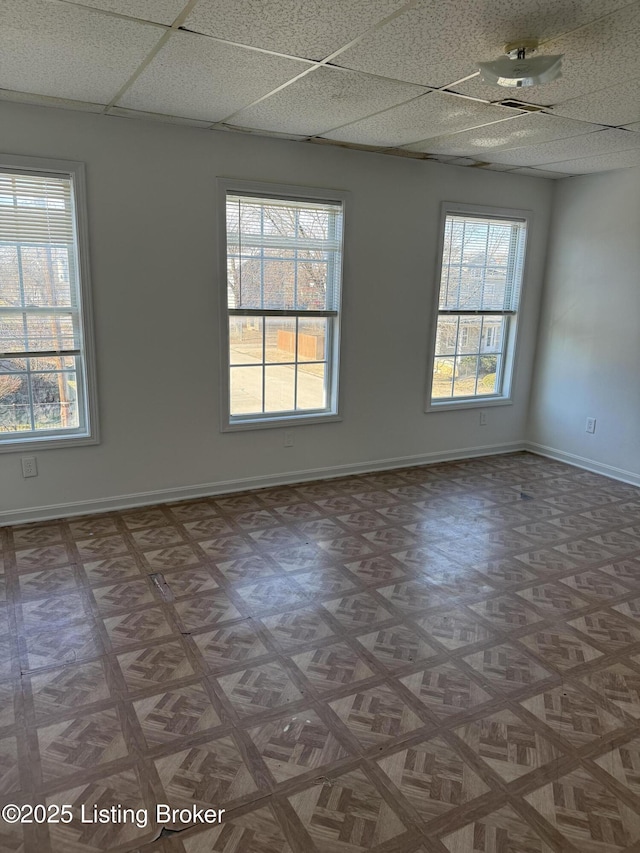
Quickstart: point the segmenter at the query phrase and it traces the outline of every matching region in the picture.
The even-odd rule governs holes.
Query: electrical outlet
[[[586,421],[586,432],[590,434],[594,434],[596,430],[596,418],[589,417]]]
[[[483,426],[487,425],[487,412],[483,410],[479,412],[479,422],[481,426]]]
[[[26,478],[34,477],[38,476],[37,461],[35,456],[26,456],[21,458],[22,469],[23,477]]]
[[[284,431],[283,447],[294,447],[294,436],[293,431],[289,430]]]

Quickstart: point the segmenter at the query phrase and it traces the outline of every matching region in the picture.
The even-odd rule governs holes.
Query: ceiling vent
[[[531,112],[541,112],[548,108],[540,105],[523,102],[511,99],[506,99],[497,103],[501,106],[516,109],[520,111]]]

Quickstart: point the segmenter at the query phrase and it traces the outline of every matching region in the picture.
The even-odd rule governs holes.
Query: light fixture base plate
[[[528,52],[535,52],[539,45],[538,39],[532,38],[523,38],[506,44],[504,45],[504,54],[510,55],[517,52],[522,49],[526,50]]]

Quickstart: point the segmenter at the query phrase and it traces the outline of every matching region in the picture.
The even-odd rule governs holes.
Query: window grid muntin
[[[300,361],[299,356],[299,318],[307,319],[308,312],[286,312],[286,315],[296,319],[296,328],[294,361],[266,361],[266,328],[264,324],[265,316],[253,311],[246,314],[242,311],[234,310],[232,316],[254,316],[263,318],[262,335],[262,362],[239,362],[229,363],[229,377],[236,368],[256,368],[261,370],[261,411],[236,415],[231,412],[231,418],[242,417],[243,420],[248,418],[259,419],[272,415],[276,417],[297,416],[301,413],[310,414],[319,414],[328,412],[331,398],[333,377],[331,367],[331,356],[335,331],[334,325],[337,320],[337,312],[314,312],[313,316],[327,317],[326,333],[324,349],[325,359],[308,360]],[[266,367],[294,367],[294,408],[274,411],[265,409],[266,391]],[[314,365],[324,365],[324,374],[323,395],[326,402],[325,406],[311,409],[298,407],[297,402],[300,366],[308,367]],[[229,403],[231,408],[232,402],[230,393]]]
[[[337,379],[337,355],[336,346],[339,322],[339,307],[341,284],[343,202],[295,198],[291,200],[282,196],[270,196],[266,194],[239,194],[229,189],[226,196],[227,227],[229,223],[229,201],[252,197],[258,201],[276,201],[285,206],[291,203],[296,207],[294,218],[295,241],[293,247],[293,258],[283,254],[265,256],[266,240],[260,247],[260,308],[230,307],[232,288],[227,286],[227,311],[229,316],[254,316],[262,318],[262,364],[228,361],[229,388],[228,399],[231,411],[231,370],[240,367],[256,367],[262,370],[262,390],[261,411],[234,416],[230,410],[229,423],[268,420],[274,421],[318,415],[335,414],[335,386]],[[275,260],[293,263],[294,279],[293,303],[297,306],[299,298],[299,272],[301,263],[310,263],[315,267],[326,266],[324,310],[296,308],[292,309],[265,309],[264,273],[267,264]],[[293,362],[266,361],[266,319],[271,316],[290,317],[295,320],[295,351]],[[275,412],[266,412],[266,367],[294,366],[294,408]],[[314,317],[325,318],[324,360],[300,359],[300,320]],[[311,365],[323,365],[323,397],[325,406],[317,408],[301,408],[299,401],[300,373]],[[327,215],[327,236],[320,240],[306,238],[298,240],[298,225],[300,217],[308,208],[324,210]],[[239,227],[237,239],[227,239],[227,274],[231,271],[230,258],[238,261],[255,260],[255,256],[243,251],[241,232]],[[324,257],[300,258],[301,250],[312,252],[323,251]],[[264,226],[264,209],[260,211],[260,236],[266,238]],[[241,268],[238,291],[240,305],[243,298],[243,281]],[[270,235],[267,241],[275,248],[278,242]],[[229,338],[229,357],[231,353],[230,329],[227,323]],[[238,222],[240,219],[240,209],[238,204]]]
[[[84,375],[82,359],[75,356],[75,367],[61,370],[49,370],[33,369],[30,364],[31,360],[26,358],[27,364],[26,369],[12,371],[4,370],[0,372],[0,376],[24,377],[27,381],[27,389],[29,397],[29,403],[23,405],[28,408],[29,419],[31,426],[29,430],[18,429],[2,431],[3,438],[22,438],[41,437],[61,435],[73,435],[77,433],[82,424],[81,416],[84,399],[83,391],[84,387]],[[69,401],[69,406],[74,405],[80,422],[79,426],[36,428],[34,417],[34,406],[43,405],[34,401],[33,379],[41,375],[66,375],[75,377],[76,385],[76,396],[75,401]],[[16,405],[0,401],[0,414],[5,406]]]
[[[482,212],[463,205],[458,207],[443,206],[443,224],[437,309],[433,330],[434,338],[433,362],[429,385],[431,401],[438,408],[469,402],[506,399],[505,383],[510,381],[514,359],[517,306],[523,278],[528,216],[526,212],[497,211],[486,210]],[[478,351],[476,355],[476,375],[473,394],[455,396],[457,358],[471,356],[470,352],[461,353],[458,333],[459,318],[456,322],[455,348],[441,333],[441,322],[448,314],[449,320],[465,315],[473,315],[481,320],[482,328],[478,338]],[[481,264],[468,262],[474,258],[465,256],[467,223],[484,225],[484,254]],[[477,291],[475,300],[464,295],[459,286],[462,267],[466,264],[467,270],[482,269],[479,297]],[[496,372],[492,394],[476,393],[483,388],[479,384],[480,359],[487,356],[495,359]],[[495,348],[494,342],[484,344],[484,330],[485,318],[498,315],[503,318],[499,348]],[[510,229],[507,233],[503,233],[488,258],[486,249],[493,225]],[[448,380],[439,376],[439,371],[444,363],[451,364],[451,376]],[[459,240],[460,254],[456,261],[454,257],[454,239]],[[490,281],[490,276],[500,286],[497,296],[502,295],[500,307],[496,301],[496,285]],[[497,257],[498,249],[504,253],[505,259]],[[469,308],[464,305],[464,300],[475,307]]]
[[[0,246],[15,248],[20,305],[0,306],[0,316],[22,315],[22,333],[25,346],[22,351],[0,352],[0,358],[7,360],[22,358],[26,361],[25,370],[1,371],[2,375],[9,375],[26,378],[28,402],[20,405],[28,405],[29,429],[5,429],[0,426],[0,441],[11,441],[56,436],[84,434],[87,424],[87,402],[85,390],[84,352],[80,308],[81,295],[77,259],[78,248],[74,178],[72,174],[58,174],[30,173],[3,168],[0,174],[12,174],[13,198],[13,209],[19,208],[17,178],[46,177],[68,183],[62,190],[62,195],[69,205],[68,213],[71,241],[65,242],[59,240],[7,239],[0,241]],[[76,379],[75,400],[69,400],[69,410],[75,405],[78,424],[71,427],[37,427],[35,410],[43,405],[35,400],[34,378],[41,375],[61,376],[65,374],[74,375]],[[29,317],[50,317],[53,323],[55,317],[70,316],[73,339],[77,346],[45,350],[32,349],[29,345],[32,341],[29,325]],[[24,250],[30,248],[43,250],[46,257],[51,302],[47,305],[28,305],[25,284]],[[55,287],[53,253],[57,250],[62,250],[68,272],[69,305],[58,305]],[[49,357],[74,357],[75,370],[52,370],[33,369],[32,360]],[[62,331],[51,332],[51,339],[60,341]],[[36,211],[42,210],[43,205],[30,205]],[[63,402],[57,404],[61,415]],[[44,201],[48,198],[45,184]]]
[[[456,313],[458,320],[455,348],[453,352],[442,355],[437,352],[437,343],[434,358],[434,365],[431,396],[434,401],[484,399],[501,396],[503,390],[505,359],[506,348],[510,337],[510,328],[512,312],[491,312],[490,316],[502,316],[504,320],[502,328],[501,348],[489,353],[482,350],[482,331],[484,323],[484,315],[477,312],[470,316],[481,316],[481,325],[479,339],[478,350],[471,352],[460,352],[458,344],[460,337],[460,318],[465,315]],[[476,358],[476,374],[473,394],[463,395],[455,395],[456,370],[458,361],[463,358]],[[480,358],[484,356],[496,356],[496,366],[494,391],[487,394],[478,394],[477,389],[479,374]],[[433,390],[436,379],[435,364],[438,360],[442,361],[446,360],[453,361],[451,381],[451,394],[447,396],[435,396]]]

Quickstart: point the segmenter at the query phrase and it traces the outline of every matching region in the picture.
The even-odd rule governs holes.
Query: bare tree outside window
[[[227,243],[227,297],[229,344],[230,418],[263,418],[297,413],[326,412],[331,405],[331,386],[335,379],[334,347],[340,299],[342,236],[342,204],[228,193],[226,204]]]
[[[448,214],[445,220],[435,348],[431,394],[432,402],[503,396],[505,359],[509,356],[510,327],[517,313],[522,274],[526,228],[524,221],[477,215]]]
[[[0,172],[0,438],[77,430],[81,427],[82,413],[78,404],[79,364],[81,345],[72,187],[70,178],[8,172]]]

